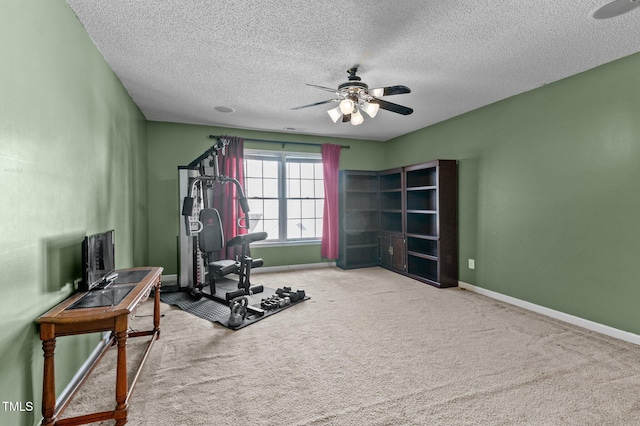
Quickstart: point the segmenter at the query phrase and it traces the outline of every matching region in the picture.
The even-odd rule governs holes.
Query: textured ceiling
[[[67,0],[94,42],[148,120],[375,140],[387,140],[640,51],[640,8],[618,17],[602,20],[592,19],[593,12],[611,0],[525,0],[443,1],[409,0],[401,1],[325,0],[305,1],[263,0],[253,1],[208,0]],[[335,105],[329,104],[293,111],[289,108],[331,99],[333,94],[305,84],[335,87],[347,81],[347,69],[357,64],[362,81],[373,87],[406,85],[412,93],[385,97],[389,101],[414,108],[414,114],[405,116],[381,110],[373,120],[367,117],[361,126],[332,122],[326,111]],[[225,113],[215,110],[216,105],[233,108],[235,112]]]

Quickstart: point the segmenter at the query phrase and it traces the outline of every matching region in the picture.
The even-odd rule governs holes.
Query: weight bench
[[[250,279],[251,269],[262,266],[264,262],[260,259],[254,259],[249,256],[249,244],[266,239],[268,235],[265,231],[239,235],[226,242],[227,247],[242,247],[241,254],[238,260],[227,259],[219,260],[213,259],[215,253],[220,251],[225,247],[222,223],[218,211],[213,208],[205,208],[200,211],[199,220],[202,224],[202,229],[198,235],[198,243],[207,267],[206,282],[196,284],[192,290],[192,295],[196,297],[206,297],[227,304],[236,297],[263,292],[263,286],[251,286]],[[238,290],[226,293],[224,299],[216,294],[215,280],[231,273],[235,273],[239,275]],[[210,295],[202,291],[207,285],[210,289]]]

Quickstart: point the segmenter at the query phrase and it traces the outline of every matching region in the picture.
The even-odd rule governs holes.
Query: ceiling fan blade
[[[596,19],[606,19],[618,16],[629,12],[639,6],[640,6],[640,2],[637,0],[615,0],[607,4],[606,4],[594,12],[593,17]]]
[[[311,84],[305,84],[308,86],[314,87],[319,89],[328,91],[333,93],[337,93],[338,91],[334,88],[330,88],[322,86]]]
[[[324,101],[323,101],[305,105],[296,107],[290,108],[290,110],[296,110],[314,106],[330,103],[337,102],[339,102],[339,99],[332,99]]]
[[[371,89],[369,89],[368,92],[371,96],[377,97],[402,94],[410,93],[412,91],[408,87],[401,85],[397,85],[393,86]]]
[[[383,109],[400,114],[404,115],[408,115],[412,114],[413,110],[412,108],[407,107],[386,101],[379,99],[372,99],[369,103],[377,103],[381,109]]]

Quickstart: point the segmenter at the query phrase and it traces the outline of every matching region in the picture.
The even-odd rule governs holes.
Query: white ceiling
[[[94,42],[148,120],[374,140],[387,140],[640,51],[640,8],[618,17],[602,20],[592,19],[593,12],[611,0],[482,0],[478,1],[378,0],[320,0],[308,1],[262,0],[108,0],[67,0]],[[325,111],[336,105],[329,104],[293,111],[289,108],[331,99],[332,93],[305,85],[309,83],[333,88],[347,81],[347,69],[357,64],[362,81],[372,87],[407,85],[413,92],[383,99],[413,108],[414,114],[405,116],[382,110],[373,120],[367,117],[360,127],[340,122],[334,124]],[[216,112],[215,106],[233,107],[234,113]]]

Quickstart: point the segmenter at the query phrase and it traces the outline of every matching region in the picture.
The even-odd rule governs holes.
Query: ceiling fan
[[[378,98],[386,96],[410,93],[410,89],[408,87],[401,85],[369,89],[368,85],[362,82],[360,77],[356,75],[358,67],[356,66],[347,70],[348,76],[348,82],[339,85],[337,89],[330,88],[311,84],[306,85],[334,93],[336,98],[297,107],[291,108],[291,110],[296,110],[319,105],[334,103],[340,103],[337,107],[327,111],[335,124],[341,117],[342,122],[349,122],[353,125],[363,124],[364,118],[360,111],[361,110],[368,114],[371,118],[375,117],[379,109],[383,109],[396,113],[404,115],[409,115],[414,111],[411,108],[386,101]]]

